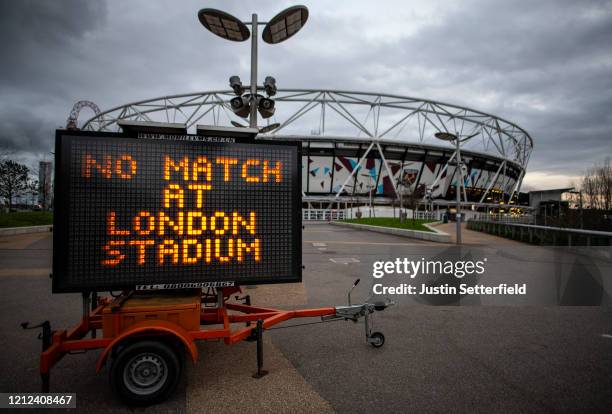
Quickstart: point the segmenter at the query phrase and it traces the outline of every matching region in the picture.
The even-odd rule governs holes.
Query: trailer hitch
[[[356,323],[362,316],[364,319],[366,342],[376,348],[381,347],[385,341],[384,335],[380,332],[372,332],[372,314],[376,311],[384,311],[387,307],[395,305],[395,302],[391,300],[379,301],[372,303],[365,302],[361,304],[351,305],[351,292],[359,283],[361,279],[357,279],[352,286],[348,293],[348,306],[336,306],[334,315],[321,316],[321,320],[325,322],[339,320],[350,320]]]

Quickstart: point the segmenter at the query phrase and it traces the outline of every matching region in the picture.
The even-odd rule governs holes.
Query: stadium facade
[[[435,132],[450,132],[466,139],[461,145],[462,178],[465,190],[461,195],[463,201],[478,207],[511,202],[519,192],[533,146],[533,140],[525,130],[513,123],[496,116],[465,107],[424,99],[376,93],[323,90],[278,90],[275,116],[263,122],[281,124],[277,128],[258,137],[283,141],[301,141],[303,150],[302,177],[304,203],[363,203],[372,196],[377,204],[391,204],[402,195],[422,199],[433,199],[435,203],[444,204],[454,200],[457,180],[454,144],[436,139]],[[232,91],[226,90],[168,96],[126,104],[104,111],[84,123],[82,130],[119,131],[118,122],[124,120],[183,124],[187,131],[195,131],[196,125],[228,126],[246,123],[232,112],[229,101],[234,95]]]

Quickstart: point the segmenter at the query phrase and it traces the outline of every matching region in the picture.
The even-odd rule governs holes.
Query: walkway
[[[525,244],[509,239],[485,233],[467,229],[465,223],[462,223],[462,243],[468,245],[498,245],[502,244],[507,245],[525,245]],[[456,242],[456,222],[448,222],[450,223],[436,225],[436,228],[451,235],[452,243]]]

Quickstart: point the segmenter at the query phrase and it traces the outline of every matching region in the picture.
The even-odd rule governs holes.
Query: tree
[[[398,180],[397,184],[400,206],[400,221],[402,224],[406,213],[402,210],[406,207],[413,210],[412,218],[414,224],[416,221],[416,210],[418,207],[418,203],[420,199],[418,195],[416,185],[413,189],[412,185],[416,182],[417,174],[411,174],[408,172],[403,172],[403,173]]]
[[[597,172],[596,177],[597,185],[601,199],[602,208],[607,211],[612,209],[612,167],[610,158],[609,157],[604,160],[602,164],[597,166]]]
[[[24,165],[11,160],[0,161],[0,197],[4,198],[8,204],[9,210],[12,209],[12,205],[14,197],[18,196],[28,189],[29,173],[28,167]]]
[[[586,172],[582,179],[580,188],[584,195],[586,202],[591,209],[606,210],[612,209],[612,167],[610,158],[606,158],[603,163],[596,163],[590,168]]]

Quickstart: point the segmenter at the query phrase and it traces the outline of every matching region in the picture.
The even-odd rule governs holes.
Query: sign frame
[[[173,284],[186,284],[216,287],[217,286],[293,283],[302,282],[302,188],[301,172],[302,154],[302,142],[280,142],[273,140],[256,139],[241,137],[234,138],[185,134],[178,134],[126,132],[104,132],[57,129],[55,135],[55,163],[54,168],[55,176],[54,183],[53,238],[52,293],[83,293],[95,291],[148,290],[147,285],[160,287],[167,284],[169,289],[174,289]],[[68,231],[71,194],[66,188],[70,181],[70,172],[68,165],[70,160],[69,145],[62,145],[65,139],[73,139],[79,137],[89,137],[101,139],[129,138],[147,141],[183,141],[204,142],[213,144],[216,142],[227,143],[231,142],[254,145],[263,145],[288,146],[296,148],[296,158],[294,166],[290,172],[294,184],[291,190],[293,201],[291,222],[292,240],[293,248],[291,252],[291,275],[280,278],[240,278],[233,282],[222,279],[211,279],[206,281],[180,282],[169,281],[165,282],[157,280],[143,285],[129,284],[117,284],[101,286],[97,288],[81,287],[65,284],[61,278],[68,267],[68,254],[64,250],[70,243]]]

